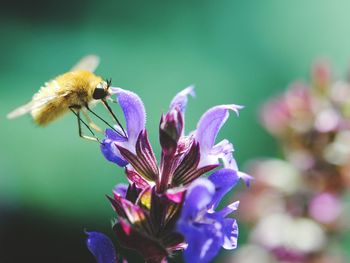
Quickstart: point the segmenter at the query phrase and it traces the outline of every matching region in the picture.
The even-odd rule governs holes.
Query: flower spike
[[[147,136],[145,111],[142,101],[135,93],[118,88],[112,88],[113,93],[117,95],[117,100],[124,114],[126,123],[126,137],[108,128],[101,149],[106,159],[120,166],[124,166],[129,185],[119,184],[113,189],[113,197],[107,196],[117,216],[117,220],[112,224],[119,246],[138,252],[146,262],[155,263],[166,263],[168,256],[179,250],[183,250],[185,262],[207,263],[215,257],[221,248],[228,249],[237,248],[238,226],[236,220],[228,217],[238,209],[239,201],[234,202],[217,211],[219,204],[225,195],[242,179],[249,183],[251,177],[239,171],[235,160],[232,155],[233,149],[232,143],[225,139],[220,142],[215,142],[218,132],[227,119],[231,110],[237,113],[243,107],[233,104],[213,107],[203,114],[197,126],[197,130],[186,136],[184,131],[185,123],[184,115],[189,95],[195,97],[194,88],[190,86],[177,94],[170,104],[168,111],[161,116],[159,127],[159,141],[161,149],[161,155],[158,162]],[[109,238],[98,235],[99,239],[90,238],[89,248],[96,257],[99,263],[110,263],[114,260]],[[92,241],[98,240],[108,248],[106,253],[107,261],[99,261],[103,251],[104,245],[92,246]],[[199,177],[221,166],[221,168],[215,171],[206,179]]]

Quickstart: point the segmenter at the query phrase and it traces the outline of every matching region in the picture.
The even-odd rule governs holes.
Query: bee
[[[16,118],[25,114],[30,113],[35,123],[40,126],[45,126],[54,121],[61,116],[70,111],[77,117],[78,125],[78,132],[80,137],[86,139],[100,142],[93,131],[102,132],[101,128],[92,121],[88,114],[90,112],[122,136],[126,136],[125,132],[123,128],[107,102],[112,94],[111,88],[111,80],[105,80],[93,73],[99,64],[99,57],[94,55],[89,55],[82,58],[70,71],[58,76],[44,84],[37,93],[35,93],[30,102],[15,109],[7,115],[8,119]],[[114,120],[120,126],[120,131],[115,130],[115,128],[93,111],[91,107],[100,101],[103,104]],[[83,135],[82,130],[82,124],[89,130],[92,136]],[[81,117],[81,111],[87,120],[86,123]]]

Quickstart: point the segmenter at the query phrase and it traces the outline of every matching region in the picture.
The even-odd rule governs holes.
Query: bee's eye
[[[101,84],[98,84],[94,91],[92,96],[94,97],[92,98],[96,100],[105,98],[107,95],[106,91]]]

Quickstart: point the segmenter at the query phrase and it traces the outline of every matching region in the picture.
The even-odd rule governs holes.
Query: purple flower
[[[217,254],[221,247],[228,249],[234,249],[237,247],[238,227],[236,220],[232,218],[225,218],[237,209],[239,202],[235,202],[219,211],[215,211],[223,196],[237,184],[240,178],[235,170],[225,168],[215,172],[207,179],[202,178],[197,180],[192,183],[187,191],[186,198],[182,210],[181,215],[177,223],[178,231],[183,234],[188,245],[184,253],[185,262],[194,262],[203,263],[211,261]]]
[[[143,103],[139,97],[134,93],[130,91],[124,90],[120,88],[112,88],[113,93],[117,95],[117,101],[123,111],[126,122],[126,134],[122,133],[119,126],[114,127],[116,131],[114,131],[111,129],[106,129],[105,136],[106,136],[101,145],[101,150],[107,160],[115,163],[120,166],[124,166],[127,165],[127,161],[123,157],[116,146],[118,145],[122,146],[132,152],[136,152],[135,151],[136,142],[141,131],[145,128],[146,116],[144,107]]]
[[[165,258],[175,251],[183,249],[184,244],[182,235],[175,231],[176,220],[179,216],[182,199],[180,194],[179,203],[172,200],[165,195],[157,194],[154,188],[139,189],[135,184],[130,184],[124,196],[124,192],[119,192],[120,187],[115,188],[114,197],[109,199],[118,217],[118,219],[112,227],[117,236],[118,243],[125,248],[136,251],[148,262],[166,262]]]
[[[97,232],[87,232],[88,237],[86,242],[87,246],[91,253],[95,256],[97,263],[115,263],[117,262],[117,258],[115,249],[110,239],[105,235],[101,233]]]
[[[233,104],[228,105],[222,105],[213,107],[203,114],[198,124],[195,133],[195,140],[198,141],[201,152],[201,156],[199,165],[200,167],[208,165],[218,164],[221,159],[225,168],[229,168],[237,171],[238,176],[244,180],[248,186],[252,178],[252,177],[238,170],[237,164],[232,154],[234,150],[232,143],[225,139],[215,145],[215,141],[219,131],[228,118],[230,110],[234,111],[238,116],[239,110],[243,108],[243,106]]]
[[[117,219],[113,226],[119,245],[125,248],[137,251],[148,262],[166,262],[166,257],[177,251],[185,248],[186,262],[193,259],[202,260],[194,262],[203,262],[214,257],[220,248],[232,249],[236,247],[238,228],[235,220],[225,217],[237,208],[237,202],[218,212],[214,211],[224,194],[232,188],[242,178],[248,183],[251,177],[239,171],[232,154],[233,150],[232,144],[227,140],[216,143],[216,138],[220,129],[228,118],[231,110],[237,113],[242,107],[234,104],[216,106],[204,113],[197,125],[197,129],[185,136],[185,122],[184,115],[189,95],[195,96],[193,87],[188,87],[177,94],[171,102],[168,111],[161,116],[159,128],[159,140],[161,148],[161,155],[158,162],[150,144],[145,126],[146,114],[142,101],[135,93],[118,88],[113,88],[118,103],[124,114],[126,125],[126,130],[119,126],[106,130],[106,136],[101,147],[102,152],[107,160],[125,168],[125,172],[129,182],[128,186],[119,185],[113,189],[114,196],[109,199],[117,215]],[[213,173],[208,179],[197,179],[202,175],[220,166],[222,163],[224,168]],[[184,196],[188,196],[184,205]]]
[[[159,167],[148,138],[145,126],[146,114],[142,100],[135,93],[119,88],[113,88],[113,92],[116,94],[118,103],[122,109],[126,122],[126,136],[111,129],[106,129],[106,137],[100,148],[106,159],[120,166],[127,166],[128,178],[133,181],[132,177],[142,178],[152,185],[156,184],[158,190],[163,191],[167,188],[175,187],[188,184],[203,174],[219,166],[221,160],[225,168],[229,168],[238,171],[239,176],[249,183],[251,177],[239,171],[232,154],[233,150],[232,144],[225,139],[215,145],[215,140],[220,129],[229,117],[229,111],[231,110],[237,113],[243,107],[235,104],[215,106],[204,113],[197,125],[197,129],[188,136],[184,135],[184,115],[189,95],[195,96],[194,89],[191,85],[177,94],[173,99],[169,107],[169,111],[161,117],[160,128],[160,143],[162,147],[162,155]],[[117,126],[114,128],[120,131]]]

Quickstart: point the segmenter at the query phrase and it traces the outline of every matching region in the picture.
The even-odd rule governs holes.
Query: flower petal
[[[123,198],[123,197],[116,195],[114,195],[114,199],[107,196],[112,205],[112,206],[118,215],[120,220],[121,216],[122,217],[128,220],[129,223],[139,225],[145,222],[142,226],[146,228],[149,227],[146,223],[147,215],[142,208],[137,205],[134,204],[128,200]]]
[[[238,114],[238,110],[244,108],[241,106],[232,104],[230,105],[222,105],[213,107],[203,114],[199,122],[198,123],[196,132],[195,137],[197,141],[198,141],[200,145],[201,153],[208,153],[214,146],[216,137],[219,131],[222,126],[226,121],[229,115],[229,110],[232,110]]]
[[[231,190],[239,181],[240,177],[238,175],[237,171],[230,169],[224,168],[215,172],[207,178],[214,184],[215,188],[215,193],[210,204],[210,207],[214,209],[216,208],[221,200],[225,194]]]
[[[88,248],[93,255],[94,255],[97,261],[97,263],[115,263],[117,262],[117,258],[115,249],[110,239],[105,235],[101,233],[97,232],[86,232],[88,236],[86,243]]]
[[[194,86],[192,85],[177,93],[171,102],[169,108],[169,112],[174,109],[177,108],[183,113],[185,112],[185,110],[188,100],[188,95],[191,95],[192,97],[196,97],[195,96]]]
[[[208,204],[210,203],[215,191],[214,185],[207,179],[201,178],[193,182],[190,186],[187,192],[185,201],[182,210],[181,215],[177,223],[177,228],[180,233],[184,235],[185,239],[188,244],[188,246],[184,252],[184,257],[186,262],[208,262],[216,255],[220,248],[222,243],[219,239],[224,237],[217,231],[216,224],[212,224],[213,220],[207,223],[203,223],[199,221],[194,221],[204,212],[206,212]]]
[[[128,144],[130,148],[123,145],[126,148],[133,152],[133,148],[134,148],[138,137],[141,131],[145,128],[146,118],[146,114],[143,102],[138,95],[130,91],[119,88],[111,88],[113,93],[117,95],[117,101],[123,111],[126,123],[126,128],[128,139]]]
[[[199,169],[198,166],[200,159],[200,153],[199,144],[194,142],[185,154],[179,165],[178,165],[173,174],[172,182],[172,186],[186,185],[190,183],[199,177],[199,176],[216,168],[218,164],[202,166]]]
[[[127,140],[128,139],[120,135],[116,132],[113,130],[108,128],[108,129],[105,130],[105,134],[106,138],[107,138],[113,141],[118,141],[123,142]]]
[[[198,220],[201,216],[201,213],[196,214],[198,221],[186,221],[188,222],[179,221],[178,226],[178,231],[183,234],[188,245],[187,249],[184,252],[185,262],[209,262],[216,256],[222,246],[228,249],[232,249],[236,241],[237,243],[237,233],[230,223],[230,219],[224,219],[220,213],[212,213],[206,213],[202,218]]]
[[[223,158],[222,158],[224,165],[225,168],[229,168],[234,170],[237,171],[238,176],[244,181],[247,187],[250,187],[250,184],[253,179],[255,178],[243,172],[239,171],[238,166],[236,161],[233,157],[232,152],[229,153],[225,154]]]
[[[128,163],[122,156],[115,144],[117,142],[123,142],[127,139],[119,135],[111,129],[106,129],[105,134],[105,138],[102,143],[100,147],[103,154],[107,160],[117,164],[118,165],[122,167],[128,164]]]
[[[138,188],[143,189],[150,187],[150,183],[146,180],[138,173],[137,173],[131,165],[130,165],[126,167],[125,172],[128,179],[130,183],[134,183]]]
[[[119,184],[118,184],[114,187],[113,192],[115,194],[121,197],[125,198],[126,196],[127,191],[128,189],[128,185],[121,183]]]
[[[199,178],[192,183],[188,189],[183,207],[181,216],[184,221],[191,219],[189,218],[194,218],[197,213],[202,210],[206,208],[210,203],[215,193],[215,187],[213,183],[207,179],[203,178]]]
[[[224,222],[224,233],[225,235],[224,240],[224,244],[221,246],[225,249],[231,250],[237,248],[237,241],[239,232],[238,227],[237,221],[235,219],[231,218],[226,218]]]
[[[245,183],[247,187],[250,187],[251,181],[254,180],[254,177],[251,176],[243,172],[239,171],[238,170],[238,175]]]
[[[205,263],[209,262],[216,256],[220,249],[223,242],[223,237],[216,224],[201,224],[197,226],[193,226],[189,229],[187,229],[185,236],[187,244],[188,242],[188,247],[185,249],[184,254],[185,262]]]
[[[229,169],[222,169],[212,174],[209,179],[199,178],[191,184],[188,190],[181,214],[177,224],[177,229],[184,236],[188,246],[184,252],[185,262],[198,262],[203,263],[211,261],[217,254],[222,246],[228,249],[234,249],[237,243],[238,229],[237,225],[233,219],[225,219],[224,217],[238,208],[238,202],[232,204],[225,208],[219,212],[215,212],[213,208],[215,208],[221,199],[240,179],[236,171]]]
[[[165,194],[168,199],[177,204],[181,204],[184,198],[186,189],[185,187],[176,187],[174,188],[168,189]]]
[[[217,214],[224,218],[230,214],[238,209],[240,202],[241,201],[236,201],[234,202],[220,210],[221,211],[217,212],[215,213]]]
[[[147,131],[144,130],[139,133],[138,139],[134,148],[134,153],[123,147],[118,145],[117,146],[124,159],[126,159],[133,167],[137,172],[140,175],[145,179],[153,182],[157,180],[159,172],[158,169],[157,161],[148,139]]]

